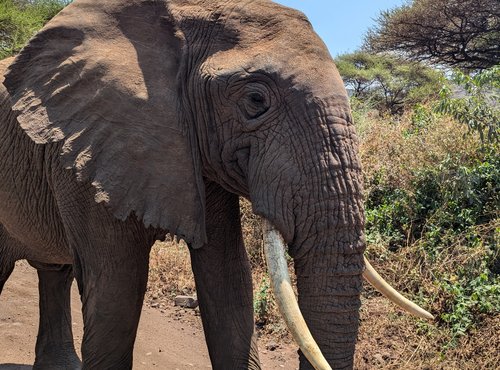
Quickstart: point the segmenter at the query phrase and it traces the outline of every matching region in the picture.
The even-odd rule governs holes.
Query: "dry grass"
[[[450,156],[468,156],[477,145],[477,139],[472,135],[467,135],[467,129],[463,126],[456,123],[447,118],[436,118],[436,122],[430,127],[424,127],[419,129],[417,134],[408,114],[396,120],[389,117],[385,119],[380,118],[370,120],[370,124],[363,128],[360,137],[360,155],[365,177],[365,183],[371,184],[375,176],[382,176],[381,182],[388,183],[400,188],[407,189],[414,171],[427,166],[435,166]]]
[[[472,247],[464,240],[458,239],[456,244],[451,246],[432,261],[417,243],[393,253],[382,246],[369,245],[367,253],[378,272],[398,290],[402,292],[433,313],[436,317],[436,322],[430,323],[416,319],[404,313],[366,284],[362,298],[363,302],[360,331],[355,364],[357,369],[496,369],[500,367],[500,312],[489,315],[481,315],[480,324],[459,338],[455,344],[452,340],[453,335],[448,324],[441,319],[440,313],[449,311],[450,296],[436,283],[444,279],[453,279],[458,267],[478,265],[488,251],[485,242]],[[478,227],[486,235],[494,229],[500,230],[500,219]]]
[[[160,308],[167,305],[171,305],[172,299],[179,294],[193,294],[195,291],[195,285],[193,275],[191,268],[189,252],[187,246],[182,242],[177,242],[171,239],[164,242],[157,242],[153,247],[150,254],[150,265],[148,285],[146,296],[146,302],[150,304],[158,304]]]
[[[373,296],[369,298],[364,297],[361,315],[361,324],[355,359],[355,369],[429,369],[456,370],[497,369],[500,364],[500,338],[498,334],[500,327],[500,315],[491,316],[484,320],[481,326],[461,338],[456,346],[448,349],[444,349],[450,335],[445,328],[426,323],[421,320],[413,318],[402,312],[392,304],[382,297]]]

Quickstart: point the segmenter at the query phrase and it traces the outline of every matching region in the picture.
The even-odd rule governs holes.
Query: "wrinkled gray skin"
[[[0,224],[0,291],[18,259],[27,259],[39,270],[41,319],[36,349],[35,369],[61,369],[81,367],[73,347],[68,291],[74,273],[82,297],[85,328],[82,349],[84,369],[129,369],[132,365],[132,351],[147,280],[149,250],[154,242],[168,232],[185,239],[189,245],[210,358],[215,369],[260,369],[253,322],[250,268],[241,235],[238,196],[250,198],[255,213],[265,217],[282,232],[296,267],[300,307],[316,340],[333,369],[351,368],[358,326],[364,243],[361,175],[355,134],[344,87],[325,46],[302,14],[267,1],[114,1],[77,0],[66,8],[37,35],[10,66],[11,60],[1,63],[1,75],[6,76],[0,91]],[[300,369],[312,368],[301,354]]]

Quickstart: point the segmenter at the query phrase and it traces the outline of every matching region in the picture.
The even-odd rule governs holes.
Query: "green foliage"
[[[405,243],[411,219],[409,218],[410,212],[409,206],[410,202],[409,195],[403,190],[396,187],[386,186],[380,182],[380,178],[376,177],[373,183],[369,184],[370,191],[366,201],[367,242],[373,244],[386,243],[390,249],[398,248]]]
[[[384,236],[389,244],[398,248],[404,246],[406,241],[412,242],[423,239],[433,249],[446,247],[451,241],[446,238],[447,233],[451,232],[455,235],[465,232],[471,227],[489,222],[500,215],[500,157],[494,147],[485,153],[477,153],[478,158],[468,163],[463,163],[460,157],[451,157],[436,167],[427,168],[415,173],[409,190],[401,189],[395,186],[378,182],[377,177],[367,184],[369,191],[366,202],[367,232],[369,237],[377,239]]]
[[[490,146],[486,148],[477,148],[475,152],[465,158],[458,153],[450,156],[437,166],[426,167],[414,172],[409,188],[402,188],[385,181],[388,176],[374,176],[366,186],[369,190],[366,203],[367,241],[372,244],[384,244],[393,252],[411,246],[420,250],[426,255],[427,263],[431,265],[435,284],[441,289],[443,296],[441,320],[449,327],[452,337],[448,344],[453,345],[459,337],[475,326],[481,319],[481,314],[498,314],[500,306],[500,265],[498,244],[500,232],[498,221],[500,214],[500,157],[498,147]],[[460,261],[449,270],[441,269],[441,264],[450,259]],[[425,112],[423,121],[428,120]]]
[[[417,103],[423,102],[434,96],[438,88],[441,74],[419,63],[405,61],[399,58],[388,55],[373,55],[363,52],[341,55],[336,60],[337,67],[348,89],[352,90],[352,96],[370,102],[377,110],[393,113],[401,113],[405,108]]]
[[[406,136],[418,134],[427,129],[434,123],[436,118],[435,113],[426,106],[419,103],[416,103],[412,110],[412,113],[410,117],[411,122],[411,126],[405,133]]]
[[[494,274],[486,267],[489,258],[487,257],[482,262],[481,266],[484,270],[473,276],[470,276],[470,269],[461,268],[459,272],[459,277],[454,276],[450,278],[441,280],[440,286],[449,296],[449,301],[451,305],[446,313],[441,314],[441,318],[450,325],[453,337],[449,344],[455,345],[457,337],[465,334],[468,330],[474,326],[481,314],[500,312],[500,281],[498,274]]]
[[[0,59],[16,54],[39,29],[55,15],[70,1],[67,0],[0,0]]]
[[[266,324],[269,315],[270,295],[270,283],[268,277],[264,276],[261,281],[257,292],[254,298],[254,311],[256,323],[261,326]]]
[[[500,64],[480,73],[471,76],[458,71],[453,73],[452,80],[458,87],[464,90],[465,96],[457,98],[448,84],[444,85],[440,92],[440,100],[436,108],[437,112],[446,114],[451,116],[458,122],[467,125],[470,131],[478,132],[483,142],[500,142]]]

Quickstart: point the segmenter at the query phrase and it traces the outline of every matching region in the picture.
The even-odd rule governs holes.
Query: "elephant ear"
[[[178,75],[182,56],[183,40],[163,1],[79,1],[68,6],[31,40],[11,66],[4,83],[11,96],[20,126],[35,143],[45,145],[60,143],[60,159],[65,168],[75,170],[78,181],[90,181],[95,188],[95,200],[107,204],[116,217],[123,220],[133,213],[148,226],[159,227],[184,239],[195,248],[206,242],[204,215],[204,191],[198,153],[193,142],[194,129],[182,120]]]

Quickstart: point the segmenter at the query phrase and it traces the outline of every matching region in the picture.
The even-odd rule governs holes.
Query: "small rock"
[[[153,308],[155,308],[159,307],[159,303],[157,302],[155,302],[151,304],[152,309]]]
[[[184,295],[180,295],[175,297],[174,301],[176,306],[179,306],[185,308],[189,308],[193,309],[197,307],[198,305],[198,300],[190,296]]]
[[[270,342],[266,345],[266,349],[270,351],[272,351],[276,350],[279,346],[277,343],[273,342]]]

